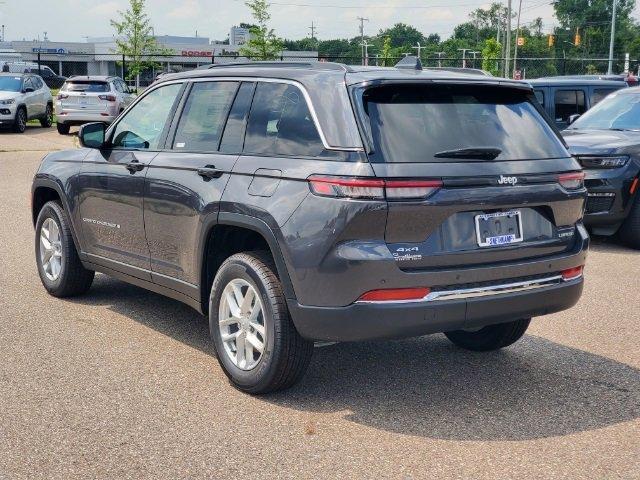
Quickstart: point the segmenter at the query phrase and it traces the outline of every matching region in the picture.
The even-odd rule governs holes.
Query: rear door
[[[144,215],[147,241],[149,245],[153,280],[157,283],[182,290],[186,295],[192,293],[192,287],[198,285],[200,276],[198,252],[202,229],[208,219],[216,219],[222,195],[239,152],[235,150],[220,152],[220,144],[227,119],[235,98],[236,104],[244,102],[244,110],[248,109],[247,99],[250,100],[251,88],[240,88],[240,81],[205,81],[193,83],[180,108],[180,113],[171,129],[166,144],[166,149],[152,160],[146,179]]]
[[[465,85],[391,85],[365,90],[362,96],[366,126],[372,140],[371,164],[377,175],[403,188],[387,188],[388,214],[385,237],[390,250],[404,268],[444,268],[529,258],[561,252],[572,248],[575,224],[582,216],[583,190],[573,193],[559,186],[559,173],[580,168],[536,109],[526,91],[495,86]]]
[[[149,251],[144,229],[143,205],[144,181],[149,164],[162,148],[169,123],[181,95],[183,84],[176,83],[161,86],[149,92],[109,130],[110,146],[101,150],[92,149],[85,158],[79,177],[78,201],[82,220],[82,230],[85,247],[92,261],[150,281],[150,268]]]

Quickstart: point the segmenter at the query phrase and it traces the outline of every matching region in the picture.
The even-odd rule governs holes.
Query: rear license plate
[[[506,212],[499,212],[488,214],[475,215],[475,222],[477,242],[480,247],[498,246],[516,243],[523,241],[523,237],[521,215],[521,211],[510,211]]]

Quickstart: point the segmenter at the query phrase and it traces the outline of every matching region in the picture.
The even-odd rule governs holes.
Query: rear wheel
[[[70,125],[59,123],[56,124],[56,125],[58,133],[62,135],[66,135],[69,134],[70,130]]]
[[[40,118],[40,123],[43,128],[49,128],[52,126],[53,120],[53,109],[51,104],[48,104],[46,108],[45,116],[41,119]]]
[[[57,297],[66,297],[78,295],[86,292],[91,286],[94,276],[94,272],[84,268],[79,258],[71,232],[69,219],[60,204],[54,201],[50,201],[45,204],[39,213],[36,225],[35,250],[38,272],[43,285],[50,294]]]
[[[523,336],[527,329],[531,319],[529,318],[499,324],[486,326],[476,331],[459,330],[445,333],[448,339],[456,345],[469,350],[478,351],[488,351],[495,350],[506,347],[516,342]]]
[[[636,249],[640,249],[640,195],[638,195],[635,200],[628,215],[619,231],[619,234],[622,241],[629,246]]]
[[[21,107],[16,111],[16,116],[14,122],[13,130],[17,133],[23,133],[26,129],[27,117],[27,113],[25,107]]]
[[[209,307],[210,331],[221,367],[234,386],[243,391],[255,394],[267,393],[288,388],[302,377],[310,361],[313,350],[313,342],[303,339],[296,330],[290,317],[281,285],[271,256],[266,252],[247,252],[231,256],[220,267],[212,285]]]

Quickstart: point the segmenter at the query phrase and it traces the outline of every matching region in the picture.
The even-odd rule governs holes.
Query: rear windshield
[[[373,162],[399,163],[524,160],[568,157],[567,152],[555,133],[532,104],[526,92],[499,87],[471,85],[391,85],[370,88],[362,92],[362,100],[367,124],[364,129],[370,130],[375,152],[370,156]]]
[[[74,81],[70,82],[66,82],[62,89],[63,91],[72,92],[85,92],[89,93],[98,92],[109,92],[109,85],[107,82],[95,81]]]

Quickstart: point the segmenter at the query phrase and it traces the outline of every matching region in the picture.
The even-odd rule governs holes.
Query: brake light
[[[584,185],[584,179],[585,175],[584,172],[574,172],[572,173],[560,174],[558,177],[558,181],[560,185],[564,188],[568,190],[576,190],[582,188]]]
[[[56,98],[59,100],[65,99],[69,97],[69,95],[68,94],[60,93],[59,93]]]
[[[583,275],[583,270],[584,266],[577,266],[579,267],[575,267],[564,270],[561,273],[563,280],[566,281],[577,279]]]
[[[382,200],[386,198],[390,200],[417,199],[425,199],[442,187],[442,182],[437,180],[390,180],[347,177],[334,177],[318,175],[314,175],[308,178],[311,191],[316,195],[332,197],[370,199],[377,199]]]
[[[426,287],[418,287],[416,288],[384,289],[368,291],[357,300],[360,302],[374,302],[397,301],[403,301],[420,300],[427,296],[430,292],[430,288]]]
[[[99,95],[99,98],[102,100],[111,101],[109,102],[114,102],[116,101],[116,97],[112,95]]]

